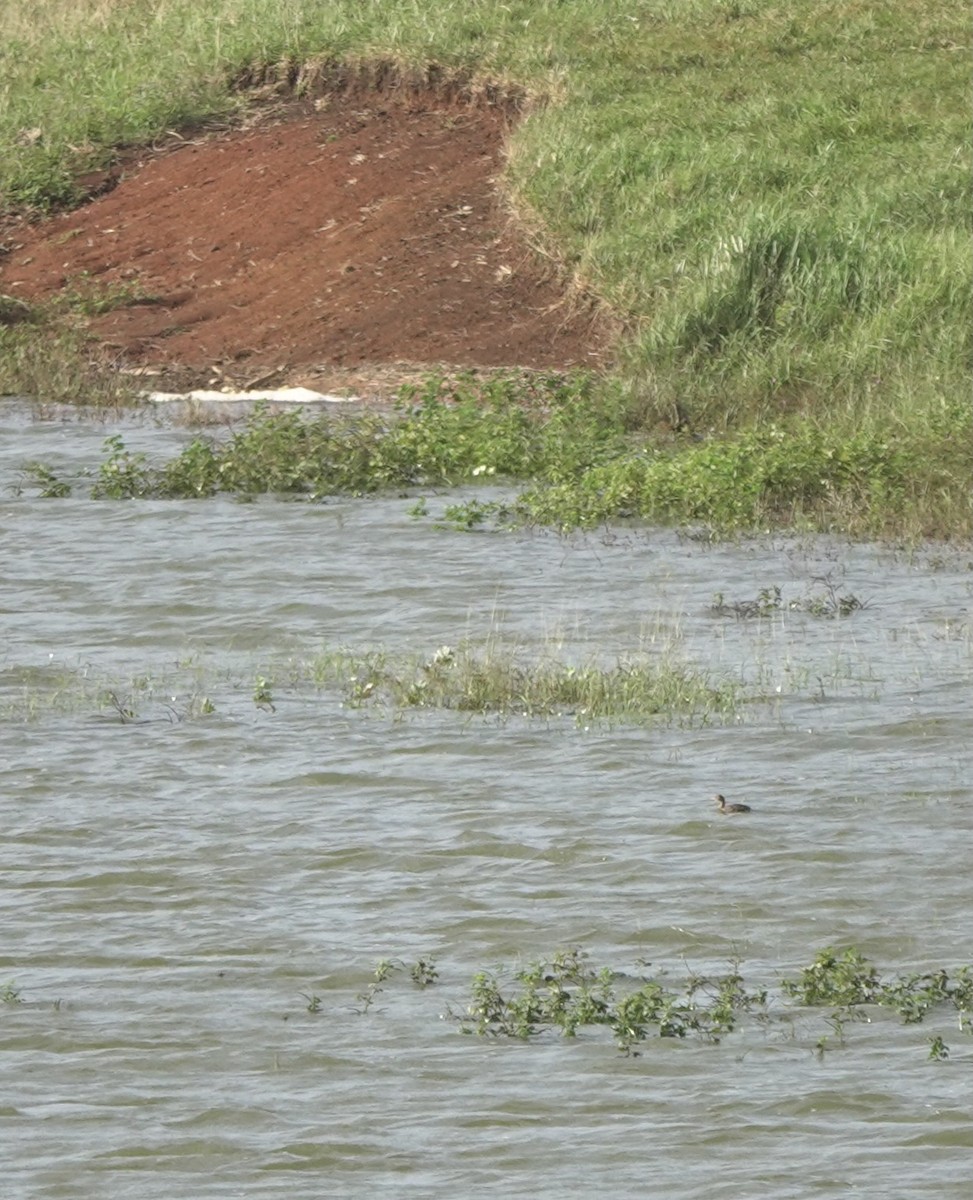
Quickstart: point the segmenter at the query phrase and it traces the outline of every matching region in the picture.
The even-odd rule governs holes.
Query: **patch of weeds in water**
[[[173,724],[210,717],[216,712],[216,705],[204,689],[204,668],[192,658],[158,675],[142,674],[125,681],[114,679],[87,662],[70,668],[53,661],[41,667],[11,669],[0,676],[3,692],[0,702],[0,717],[7,720],[34,721],[51,714],[103,714],[106,709],[123,725],[161,718]],[[206,686],[213,682],[207,677]]]
[[[417,989],[423,990],[438,982],[439,972],[434,960],[430,957],[417,959],[412,965],[400,959],[382,959],[376,965],[372,979],[364,990],[355,997],[359,1005],[355,1011],[362,1015],[366,1014],[373,1005],[377,997],[383,990],[383,985],[400,971],[407,971],[410,979]]]
[[[907,530],[943,535],[942,521],[958,537],[969,529],[943,501],[936,510],[929,496],[953,496],[970,471],[970,413],[957,406],[938,422],[949,452],[933,452],[922,429],[861,430],[851,436],[805,420],[769,425],[702,442],[671,438],[650,444],[644,431],[633,427],[631,413],[617,383],[591,376],[515,373],[481,378],[471,375],[449,382],[434,376],[421,387],[404,387],[391,414],[369,411],[353,416],[257,412],[225,442],[198,437],[169,462],[153,467],[114,438],[106,444],[107,458],[90,493],[96,498],[202,498],[224,492],[245,496],[268,493],[316,499],[339,494],[363,495],[403,488],[445,487],[486,478],[529,481],[529,487],[509,506],[474,500],[447,507],[444,523],[460,529],[537,524],[561,529],[584,528],[627,519],[704,527],[711,536],[787,525],[868,535]],[[414,517],[429,513],[423,500],[409,510]]]
[[[166,704],[166,708],[173,723],[180,723],[184,721],[214,715],[217,711],[215,703],[206,695],[196,694],[189,696],[181,711],[170,704]]]
[[[97,478],[91,490],[91,497],[97,499],[128,499],[147,496],[153,494],[153,471],[147,466],[146,456],[141,453],[133,453],[128,450],[121,435],[107,437],[103,445],[107,456],[100,466]]]
[[[21,989],[12,983],[8,983],[0,987],[0,1003],[11,1005],[24,1003]]]
[[[693,1034],[715,1044],[735,1028],[741,1013],[763,1013],[766,1008],[766,991],[747,992],[736,963],[727,975],[710,978],[693,973],[681,988],[669,987],[662,976],[643,980],[633,989],[630,979],[605,968],[591,967],[587,953],[574,947],[535,963],[507,978],[500,972],[478,972],[473,979],[469,1006],[462,1016],[453,1015],[464,1033],[527,1040],[554,1029],[570,1038],[586,1027],[603,1027],[610,1031],[618,1048],[628,1054],[638,1053],[637,1047],[652,1037],[683,1039]]]
[[[742,619],[772,616],[784,609],[781,587],[776,586],[761,589],[756,599],[733,601],[727,601],[722,592],[714,594],[708,610],[713,616],[732,616],[738,619]]]
[[[693,1035],[715,1045],[749,1021],[767,1030],[774,1019],[791,1020],[779,1007],[792,1000],[803,1008],[831,1010],[823,1019],[831,1032],[818,1038],[813,1048],[818,1055],[848,1044],[848,1025],[870,1022],[869,1006],[892,1010],[904,1025],[920,1023],[930,1014],[952,1007],[959,1012],[961,1032],[970,1033],[971,967],[962,967],[951,976],[943,969],[924,975],[905,975],[883,980],[876,967],[854,947],[844,951],[824,950],[796,981],[785,979],[776,998],[763,986],[749,987],[736,960],[725,973],[709,976],[692,972],[679,984],[672,985],[663,971],[634,985],[633,977],[590,966],[586,952],[576,949],[564,951],[510,975],[499,970],[477,972],[471,983],[470,1001],[464,1014],[449,1013],[464,1033],[529,1040],[552,1030],[573,1038],[584,1027],[608,1028],[618,1048],[630,1055],[651,1038],[684,1039]],[[950,1050],[941,1036],[932,1037],[929,1058],[944,1061]]]
[[[826,1052],[834,1048],[846,1048],[845,1028],[852,1022],[869,1023],[868,1014],[862,1009],[849,1006],[833,1011],[825,1018],[825,1022],[831,1030],[830,1034],[821,1035],[816,1042],[814,1049],[818,1057],[822,1059]]]
[[[540,478],[518,498],[515,508],[520,520],[564,528],[589,527],[621,519],[697,525],[722,533],[784,527],[815,528],[865,536],[902,533],[967,536],[971,527],[968,501],[959,481],[968,481],[971,465],[971,413],[956,406],[952,414],[949,439],[933,451],[920,426],[894,432],[863,430],[855,434],[821,427],[807,419],[764,426],[699,444],[679,442],[633,448],[595,464],[566,483]],[[944,498],[938,513],[929,500],[934,493]]]
[[[879,971],[854,947],[840,952],[828,947],[819,953],[812,964],[803,969],[798,979],[783,980],[782,992],[804,1005],[814,1007],[834,1005],[848,1006],[875,1002],[880,989]]]
[[[104,350],[97,350],[90,345],[75,316],[47,307],[30,307],[26,318],[13,326],[0,321],[0,394],[28,397],[40,406],[64,403],[92,409],[128,410],[139,402],[138,387],[133,377],[122,373]]]
[[[710,615],[740,619],[767,618],[785,611],[800,611],[819,618],[832,619],[849,617],[852,613],[866,609],[869,603],[850,593],[842,594],[832,575],[827,575],[815,579],[812,583],[822,585],[824,592],[809,592],[802,597],[785,602],[782,587],[775,585],[762,588],[755,599],[737,600],[727,600],[721,592],[713,596],[708,610]]]
[[[319,689],[331,689],[348,709],[385,709],[401,714],[409,710],[451,710],[460,714],[520,718],[570,719],[581,727],[613,721],[634,723],[669,720],[688,726],[739,719],[747,698],[738,682],[712,680],[708,674],[680,660],[667,644],[655,654],[640,652],[608,664],[593,660],[574,665],[559,658],[554,649],[533,651],[490,636],[482,642],[465,642],[456,647],[442,646],[429,655],[343,650],[326,651],[288,665],[286,686],[299,692],[310,684]],[[122,724],[163,719],[172,723],[204,719],[217,713],[211,670],[192,662],[162,672],[119,681],[87,664],[68,669],[53,662],[45,667],[8,671],[0,679],[3,689],[0,712],[6,719],[36,720],[50,713],[108,712]],[[223,680],[231,691],[266,713],[277,713],[281,680],[266,670],[248,678]]]
[[[218,493],[299,495],[311,499],[340,494],[362,495],[404,487],[446,486],[478,478],[569,477],[618,448],[623,440],[616,397],[590,376],[510,374],[482,378],[468,376],[448,385],[439,377],[431,377],[422,388],[404,387],[391,414],[368,411],[353,416],[326,414],[316,417],[256,409],[244,427],[222,442],[196,437],[174,460],[151,467],[142,456],[129,453],[119,437],[105,443],[106,458],[91,494],[95,498],[198,498]],[[414,516],[425,515],[424,504],[412,508]]]
[[[252,697],[254,705],[259,709],[271,712],[276,712],[271,683],[268,679],[261,675],[257,675],[254,680],[254,684]]]
[[[845,618],[857,611],[863,610],[869,606],[869,601],[863,600],[851,593],[842,593],[839,589],[839,584],[830,573],[811,581],[823,587],[824,591],[806,595],[800,602],[802,610],[814,616],[828,619]]]
[[[439,977],[439,973],[434,960],[430,958],[426,959],[420,958],[410,968],[410,978],[415,985],[420,988],[426,988],[436,983]]]
[[[24,490],[36,490],[39,498],[65,498],[71,495],[72,489],[71,483],[61,478],[48,466],[39,462],[29,462],[24,468],[22,474],[22,481],[17,486],[17,493],[22,494]]]
[[[928,1055],[929,1061],[944,1061],[948,1059],[950,1052],[948,1047],[941,1036],[935,1036],[930,1039],[930,1049]]]
[[[806,1007],[835,1007],[827,1019],[837,1045],[845,1045],[845,1028],[849,1022],[869,1022],[868,1006],[893,1011],[904,1025],[921,1024],[931,1012],[951,1007],[958,1011],[960,1032],[969,1032],[969,1015],[973,1002],[973,968],[964,965],[951,975],[945,968],[924,974],[914,973],[883,979],[876,966],[854,947],[839,951],[829,947],[821,951],[797,979],[784,979],[781,985],[783,995]],[[943,1052],[929,1057],[947,1058],[949,1050],[940,1037],[934,1041]],[[819,1039],[816,1049],[821,1053],[830,1048],[831,1039],[826,1036]]]
[[[362,1015],[366,1014],[374,1003],[376,998],[383,990],[382,985],[387,982],[400,967],[401,963],[390,959],[382,959],[376,965],[372,980],[369,984],[356,998],[361,1006],[357,1011]]]
[[[509,511],[508,507],[493,501],[485,502],[474,499],[446,506],[440,525],[468,532],[484,528],[489,521],[493,521],[501,517]]]
[[[713,683],[705,673],[675,659],[672,653],[631,656],[606,667],[594,661],[574,666],[551,655],[529,658],[525,652],[492,638],[482,645],[441,646],[430,657],[394,659],[382,651],[358,656],[349,651],[326,652],[309,663],[304,671],[319,684],[335,682],[344,688],[347,705],[354,707],[383,703],[395,708],[453,709],[460,712],[525,717],[572,718],[579,724],[615,719],[634,722],[665,716],[700,722],[737,717],[743,699],[734,683]]]
[[[121,724],[128,724],[138,720],[138,713],[131,698],[126,700],[120,699],[116,691],[110,690],[104,694],[103,706],[111,709],[116,713]]]

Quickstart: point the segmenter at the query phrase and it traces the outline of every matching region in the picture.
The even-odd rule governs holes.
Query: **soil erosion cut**
[[[78,209],[35,225],[22,221],[11,230],[0,269],[0,291],[32,303],[71,291],[102,298],[88,321],[92,334],[124,363],[187,369],[202,376],[216,372],[237,381],[269,374],[292,381],[325,379],[385,365],[553,368],[598,365],[605,346],[590,306],[578,303],[511,224],[496,189],[509,115],[503,106],[470,102],[441,91],[392,86],[384,89],[344,89],[266,111],[246,128],[213,133],[135,156],[121,169],[114,187]]]

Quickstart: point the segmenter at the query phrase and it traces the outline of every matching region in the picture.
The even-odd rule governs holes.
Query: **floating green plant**
[[[400,959],[383,959],[378,962],[372,978],[364,989],[355,996],[359,1007],[355,1010],[362,1015],[367,1013],[383,990],[383,985],[398,972],[405,970],[416,988],[423,990],[438,982],[439,972],[433,957],[419,958],[411,965]]]
[[[825,1010],[824,1020],[831,1032],[818,1038],[813,1047],[819,1053],[847,1044],[847,1025],[870,1021],[870,1011],[885,1010],[895,1013],[904,1025],[918,1024],[934,1013],[956,1012],[960,1033],[973,1033],[973,967],[885,977],[855,947],[844,950],[824,949],[796,979],[783,978],[776,994],[765,984],[747,984],[738,961],[731,962],[725,972],[711,975],[690,972],[675,983],[664,970],[637,977],[591,966],[585,952],[572,948],[508,974],[500,970],[478,972],[473,979],[466,1011],[452,1014],[464,1033],[529,1040],[549,1031],[572,1037],[585,1028],[603,1027],[609,1031],[619,1049],[632,1054],[652,1038],[683,1039],[691,1036],[715,1044],[749,1022],[770,1031],[804,1012]],[[931,1038],[930,1059],[945,1060],[950,1051],[941,1034]]]

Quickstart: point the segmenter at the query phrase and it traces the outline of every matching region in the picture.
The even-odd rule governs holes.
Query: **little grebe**
[[[744,813],[748,813],[752,811],[749,805],[737,803],[727,803],[723,794],[716,794],[713,798],[718,805],[721,812],[725,814]]]

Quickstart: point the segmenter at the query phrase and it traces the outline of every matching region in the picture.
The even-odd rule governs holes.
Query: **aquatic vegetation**
[[[527,1039],[556,1028],[565,1036],[574,1037],[585,1027],[604,1026],[610,1031],[618,1047],[628,1053],[653,1036],[682,1039],[693,1033],[715,1044],[734,1029],[742,1013],[766,1017],[767,995],[765,988],[749,993],[735,963],[724,976],[710,977],[690,974],[683,987],[675,991],[660,979],[641,979],[638,986],[607,968],[592,969],[586,953],[574,947],[514,973],[511,991],[497,972],[479,972],[472,981],[470,1006],[459,1019],[462,1032]]]
[[[407,971],[411,981],[416,988],[422,990],[433,985],[438,981],[439,973],[435,961],[432,957],[418,959],[410,965],[400,959],[383,959],[378,962],[372,978],[364,989],[356,995],[355,999],[359,1006],[356,1010],[361,1016],[367,1013],[383,990],[383,985],[399,971]]]
[[[710,614],[720,617],[732,616],[737,619],[764,618],[786,611],[801,611],[816,617],[831,619],[845,617],[868,607],[868,601],[864,601],[851,593],[841,594],[839,583],[829,574],[813,581],[824,586],[824,592],[808,592],[799,598],[785,602],[782,588],[776,584],[762,588],[755,599],[728,601],[721,592],[715,594],[709,607]]]
[[[135,378],[119,371],[110,354],[92,345],[72,313],[60,314],[40,309],[31,309],[29,320],[7,327],[0,320],[0,396],[13,395],[34,398],[41,412],[47,404],[68,403],[102,411],[128,409],[138,403],[138,390]]]
[[[816,1053],[848,1044],[844,1031],[849,1023],[870,1021],[869,1009],[886,1009],[898,1015],[902,1024],[919,1024],[930,1014],[953,1011],[958,1014],[960,1031],[970,1035],[973,1009],[973,967],[883,978],[876,967],[855,948],[821,951],[797,980],[784,978],[776,994],[766,985],[747,985],[739,961],[731,962],[725,973],[706,975],[690,972],[679,982],[672,984],[666,971],[635,977],[590,965],[587,953],[577,948],[560,952],[514,972],[482,971],[473,976],[468,1007],[462,1014],[450,1013],[465,1034],[528,1040],[553,1031],[572,1038],[585,1029],[605,1028],[622,1051],[639,1054],[645,1043],[656,1038],[684,1039],[691,1036],[715,1044],[747,1025],[756,1026],[769,1035],[801,1014],[785,1003],[792,999],[802,1010],[830,1010],[824,1019],[835,1038],[819,1037],[814,1046]],[[930,1059],[948,1058],[949,1048],[940,1034],[931,1040]]]
[[[516,967],[495,966],[473,972],[464,1006],[415,1010],[408,1016],[411,1021],[448,1019],[464,1036],[535,1042],[555,1036],[609,1041],[626,1056],[639,1057],[652,1053],[652,1043],[697,1041],[715,1048],[733,1039],[790,1047],[798,1044],[817,1057],[840,1050],[851,1053],[858,1041],[853,1032],[870,1026],[869,1042],[890,1042],[901,1036],[896,1030],[935,1022],[934,1030],[920,1043],[929,1062],[946,1062],[953,1054],[945,1033],[951,1023],[962,1040],[973,1037],[973,965],[900,974],[882,972],[855,947],[822,949],[797,977],[747,979],[743,960],[734,957],[721,968],[701,973],[683,962],[677,971],[640,959],[629,972],[594,964],[587,950],[575,945]],[[352,1012],[375,1020],[380,1014],[375,1002],[405,982],[415,1005],[431,989],[440,995],[443,985],[439,963],[431,954],[413,960],[397,957],[382,958],[353,997]],[[320,1016],[336,1004],[348,1009],[348,991],[329,992],[320,983],[299,991],[305,1012]],[[13,1006],[26,1003],[22,987],[9,982],[0,988],[0,1003]],[[882,1013],[898,1018],[897,1022],[877,1020]]]
[[[608,666],[593,662],[572,665],[550,654],[531,654],[494,637],[481,644],[466,642],[454,648],[445,645],[428,657],[393,657],[381,651],[360,655],[346,651],[327,651],[300,669],[317,683],[339,683],[350,706],[383,705],[396,709],[450,709],[463,713],[526,717],[571,718],[580,723],[614,720],[636,722],[666,718],[689,722],[736,718],[742,699],[738,688],[730,682],[713,683],[704,673],[677,659],[672,651],[657,655],[633,655]]]
[[[593,466],[571,484],[539,480],[517,499],[516,512],[522,519],[564,527],[588,527],[625,517],[661,523],[698,523],[721,530],[766,529],[783,526],[823,529],[861,535],[888,535],[892,530],[961,535],[973,528],[968,497],[952,508],[948,527],[936,516],[934,498],[959,497],[959,483],[973,475],[973,419],[968,405],[956,405],[944,424],[960,442],[949,447],[918,426],[889,432],[863,430],[848,436],[836,428],[826,429],[808,421],[764,427],[699,445],[646,448]],[[930,464],[926,455],[938,455],[938,461]]]
[[[821,951],[797,979],[783,979],[781,986],[784,995],[807,1007],[833,1009],[827,1018],[835,1043],[844,1046],[846,1025],[855,1022],[867,1022],[869,1005],[893,1011],[903,1024],[919,1024],[934,1010],[951,1007],[957,1012],[960,1031],[973,1032],[970,1019],[973,1012],[973,967],[961,967],[950,975],[945,968],[922,974],[915,973],[884,980],[876,967],[854,946],[840,952],[830,947]],[[932,1038],[931,1059],[947,1059],[949,1050],[942,1038]],[[815,1044],[819,1053],[831,1048],[832,1039],[825,1035]]]
[[[962,1014],[969,1016],[973,1011],[973,968],[964,967],[950,977],[944,968],[924,975],[914,974],[883,980],[876,966],[854,947],[839,951],[830,947],[821,951],[797,979],[786,979],[781,983],[784,994],[807,1006],[832,1006],[847,1008],[875,1004],[891,1009],[907,1024],[920,1023],[931,1009],[949,1002]]]
[[[271,712],[276,712],[276,706],[274,702],[270,681],[261,675],[257,675],[254,680],[253,695],[253,703],[259,709]]]
[[[353,417],[258,413],[226,440],[198,435],[171,461],[152,466],[144,454],[130,452],[119,435],[110,436],[90,494],[97,499],[198,498],[226,492],[242,495],[270,493],[314,500],[337,494],[362,495],[394,489],[438,488],[480,480],[531,480],[529,487],[507,503],[474,499],[447,505],[442,520],[451,527],[468,530],[537,524],[566,529],[629,520],[700,525],[724,532],[791,526],[870,534],[958,534],[973,527],[966,482],[973,473],[973,416],[968,405],[955,405],[934,427],[919,413],[912,427],[879,433],[862,430],[849,437],[807,422],[775,425],[701,443],[676,439],[650,444],[630,427],[630,413],[618,388],[585,375],[500,373],[486,378],[468,376],[450,384],[435,376],[422,388],[405,388],[392,414],[365,412]],[[67,495],[73,485],[44,464],[33,463],[25,479],[46,496]],[[857,604],[828,588],[807,610],[817,615],[848,615]],[[433,515],[425,496],[409,510],[417,519]]]
[[[110,675],[85,661],[74,666],[53,661],[41,667],[8,668],[0,677],[0,720],[35,721],[54,713],[87,715],[125,725],[162,720],[172,724],[205,719],[218,711],[209,691],[219,684],[218,673],[193,660],[153,673],[147,671],[125,679]]]
[[[72,491],[72,484],[64,479],[60,478],[45,464],[38,462],[28,462],[23,469],[23,478],[20,488],[21,492],[25,490],[36,491],[40,498],[64,498],[70,496]]]
[[[654,653],[636,653],[608,664],[594,661],[574,664],[560,660],[554,649],[528,650],[493,634],[482,640],[441,647],[431,654],[390,653],[384,650],[329,649],[285,664],[265,665],[248,679],[228,677],[201,662],[118,681],[86,663],[73,669],[52,663],[46,668],[7,672],[0,701],[0,714],[8,719],[33,720],[52,711],[105,714],[123,724],[154,720],[177,722],[209,718],[219,710],[248,706],[274,715],[282,694],[309,704],[308,688],[331,692],[334,701],[350,709],[374,708],[393,715],[411,710],[444,710],[469,715],[572,720],[579,725],[616,721],[630,723],[673,720],[688,724],[736,720],[746,697],[732,681],[712,681],[707,674],[678,658],[673,645]]]
[[[310,499],[339,494],[362,494],[413,487],[442,487],[482,477],[523,478],[537,474],[562,480],[617,452],[626,439],[618,393],[583,374],[500,372],[484,377],[467,375],[449,383],[439,376],[430,377],[422,387],[403,387],[392,413],[367,411],[354,416],[257,412],[227,439],[197,436],[178,456],[160,466],[151,465],[144,454],[130,452],[119,434],[106,438],[104,458],[90,492],[95,499],[198,498],[218,493],[295,495]],[[58,480],[53,472],[35,464],[30,468],[49,496]]]
[[[797,979],[747,981],[741,959],[730,960],[722,970],[704,973],[683,965],[677,973],[641,960],[631,972],[595,966],[586,950],[573,946],[515,968],[495,967],[474,972],[464,1008],[448,1005],[445,1014],[467,1036],[534,1041],[548,1036],[610,1038],[618,1050],[631,1057],[647,1054],[654,1040],[694,1040],[717,1046],[732,1036],[774,1044],[802,1044],[815,1055],[853,1046],[852,1028],[870,1025],[880,1011],[895,1015],[903,1026],[957,1019],[960,1036],[973,1036],[973,966],[948,971],[944,967],[924,974],[883,975],[856,947],[822,950]],[[400,959],[382,959],[366,986],[356,995],[357,1013],[365,1015],[396,976],[407,977],[420,992],[440,979],[438,967],[432,958],[421,958],[411,965]],[[925,1041],[929,1061],[946,1061],[952,1052],[943,1032],[934,1032]],[[320,996],[302,991],[310,1011],[321,1011]],[[881,1037],[894,1037],[892,1023],[881,1023]],[[819,1034],[822,1023],[829,1032]]]

